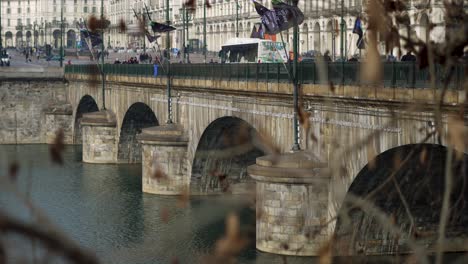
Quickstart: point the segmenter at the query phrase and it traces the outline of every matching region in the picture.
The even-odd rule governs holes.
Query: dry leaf
[[[183,187],[181,191],[179,197],[178,195],[178,199],[177,206],[180,208],[185,208],[188,206],[190,195],[190,191],[188,187]]]
[[[163,223],[168,223],[169,219],[169,212],[168,208],[165,207],[161,209],[160,214],[161,219]]]
[[[318,251],[319,260],[319,264],[331,264],[332,262],[332,246],[334,240],[332,236],[323,246],[322,245]]]
[[[374,170],[376,167],[376,152],[373,144],[371,143],[370,143],[366,145],[367,153],[368,167],[370,170]]]
[[[52,145],[50,147],[50,153],[53,164],[54,163],[61,165],[63,164],[63,160],[62,153],[64,149],[64,133],[62,129],[60,129],[56,132],[56,136],[54,140]]]
[[[16,181],[19,169],[19,164],[15,161],[9,165],[9,177],[11,181]]]
[[[240,253],[242,249],[244,249],[247,244],[247,240],[240,234],[240,223],[239,219],[237,215],[233,213],[228,215],[226,222],[226,233],[224,237],[216,242],[215,251],[215,256],[223,258],[229,258],[235,256]]]
[[[457,116],[453,116],[448,119],[448,142],[453,148],[457,150],[456,155],[457,159],[459,160],[463,158],[463,154],[465,151],[467,132],[462,119]]]
[[[424,147],[421,152],[420,155],[420,162],[421,164],[425,164],[427,159],[427,149]]]

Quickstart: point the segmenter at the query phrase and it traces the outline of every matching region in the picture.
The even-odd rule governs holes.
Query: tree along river
[[[48,145],[0,145],[0,176],[8,175],[8,163],[17,160],[20,166],[17,186],[22,194],[28,195],[37,207],[61,230],[70,238],[96,254],[103,263],[171,263],[176,258],[182,263],[197,263],[201,256],[212,253],[215,244],[225,233],[225,216],[231,212],[236,212],[241,218],[241,232],[249,233],[250,245],[239,255],[239,263],[283,263],[283,257],[262,253],[255,250],[255,213],[246,202],[235,196],[205,196],[191,197],[185,208],[178,206],[179,198],[145,194],[141,190],[141,165],[104,165],[86,164],[81,162],[81,147],[66,147],[64,154],[64,166],[51,164]],[[30,210],[11,193],[11,188],[0,183],[0,208],[6,208],[9,213],[24,220],[31,221]],[[39,259],[43,253],[39,248],[17,236],[8,240],[12,245],[10,257],[16,259],[26,258],[30,263],[34,256],[25,252],[35,252],[35,258]],[[298,258],[288,257],[288,263],[315,263],[315,258]],[[64,262],[57,258],[53,262]]]

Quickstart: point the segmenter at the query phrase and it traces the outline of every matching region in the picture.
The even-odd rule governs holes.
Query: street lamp
[[[0,54],[4,54],[2,52],[3,47],[2,40],[2,25],[1,20],[2,22],[2,18],[1,16],[2,12],[1,7],[2,3],[0,0]]]
[[[207,51],[206,34],[206,9],[207,1],[209,0],[205,0],[203,4],[203,48],[204,60],[205,64],[207,60]]]
[[[34,42],[34,46],[36,50],[37,53],[37,40],[39,32],[36,36],[36,26],[38,26],[37,21],[34,21],[33,26]]]
[[[104,14],[104,2],[105,1],[101,0],[101,17],[100,21],[101,31],[101,64],[102,84],[102,109],[105,110],[106,110],[105,99],[105,80],[104,61],[104,31],[105,27]]]
[[[340,26],[341,26],[340,45],[341,63],[341,80],[342,86],[344,83],[344,63],[345,59],[344,52],[344,0],[341,0],[341,21]]]
[[[236,0],[236,36],[238,39],[239,35],[239,11],[240,7],[238,1],[239,0]]]
[[[183,27],[182,34],[182,43],[184,56],[184,60],[187,64],[189,61],[189,55],[188,46],[186,42],[186,37],[189,41],[189,23],[191,20],[191,16],[190,18],[188,10],[184,4],[182,10],[181,8],[182,18],[182,23]]]
[[[292,147],[292,151],[300,151],[299,138],[299,134],[298,113],[299,106],[298,103],[298,98],[299,94],[298,90],[299,88],[297,72],[298,64],[298,48],[299,44],[298,39],[298,26],[296,22],[293,28],[293,75],[293,83],[294,87],[293,94],[293,99],[294,115],[293,122],[294,142]]]
[[[63,26],[63,0],[61,0],[61,5],[60,9],[61,13],[60,33],[60,67],[63,67],[63,34],[64,29]]]

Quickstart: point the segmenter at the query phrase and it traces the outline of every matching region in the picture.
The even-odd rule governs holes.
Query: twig
[[[99,262],[95,256],[83,250],[72,241],[60,236],[59,234],[50,230],[46,230],[36,225],[25,223],[18,219],[14,219],[0,211],[0,231],[4,233],[13,233],[22,235],[31,239],[32,240],[37,239],[43,242],[45,246],[51,250],[61,254],[72,263],[83,264],[83,263],[90,264],[98,264]]]
[[[441,212],[439,227],[438,234],[438,238],[436,246],[436,259],[435,264],[441,264],[442,260],[442,256],[443,248],[445,240],[445,235],[446,225],[448,220],[450,203],[450,198],[452,190],[452,169],[453,149],[449,145],[445,167],[445,184],[444,193]]]

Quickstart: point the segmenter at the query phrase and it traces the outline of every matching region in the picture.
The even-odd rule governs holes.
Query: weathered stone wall
[[[327,229],[322,227],[326,222],[328,195],[328,181],[323,181],[313,184],[297,184],[256,182],[257,194],[257,200],[256,209],[258,213],[258,218],[256,229],[256,242],[257,248],[263,251],[281,254],[292,255],[316,255],[318,251],[330,237]]]
[[[187,190],[189,183],[186,165],[187,153],[186,145],[181,146],[160,144],[156,145],[152,144],[146,144],[145,142],[141,144],[143,148],[142,163],[142,168],[143,172],[142,179],[142,184],[143,192],[156,194],[177,195]]]
[[[83,161],[90,163],[114,163],[117,161],[116,140],[116,128],[111,126],[106,126],[92,125],[82,124],[83,134]]]
[[[66,91],[64,81],[30,80],[32,81],[0,81],[0,111],[1,115],[0,122],[0,144],[18,144],[45,143],[46,139],[45,134],[52,130],[55,132],[56,127],[48,127],[45,116],[44,109],[58,101],[66,102]]]

